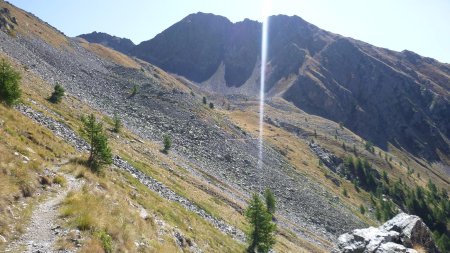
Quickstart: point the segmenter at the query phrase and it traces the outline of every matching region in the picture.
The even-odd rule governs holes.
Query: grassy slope
[[[81,41],[81,45],[88,50],[104,58],[114,62],[125,67],[139,69],[141,66],[135,61],[122,53],[106,47],[100,44],[94,43],[90,43],[83,39],[79,38],[79,41]]]
[[[245,246],[218,231],[195,214],[187,211],[179,205],[162,199],[129,176],[110,169],[106,170],[107,178],[89,173],[81,164],[70,163],[61,170],[79,175],[82,170],[87,185],[83,190],[70,194],[61,209],[61,213],[68,221],[62,225],[70,228],[79,226],[79,222],[88,221],[89,229],[82,234],[87,238],[82,249],[87,252],[95,252],[100,245],[94,231],[105,231],[113,237],[116,250],[136,250],[135,241],[143,243],[145,252],[174,252],[178,250],[170,230],[176,227],[188,238],[192,239],[202,249],[207,252],[242,252]],[[47,130],[37,125],[13,109],[1,106],[3,125],[0,131],[8,133],[3,135],[0,144],[2,155],[2,167],[6,166],[0,180],[5,183],[1,187],[2,196],[12,196],[2,199],[1,209],[5,210],[8,205],[17,205],[21,202],[31,203],[37,201],[33,196],[24,198],[19,187],[20,183],[27,182],[33,190],[41,187],[38,182],[39,175],[46,166],[51,166],[53,161],[83,156]],[[194,176],[170,160],[174,154],[164,155],[159,152],[160,144],[146,141],[135,141],[139,138],[126,130],[118,136],[107,130],[114,153],[121,154],[143,171],[159,180],[181,195],[196,203],[214,216],[221,218],[243,230],[247,229],[248,225],[241,212],[246,203],[233,203],[238,209],[230,207],[231,200],[216,187],[209,185],[200,178]],[[15,68],[21,72],[22,78],[23,101],[37,110],[66,123],[77,131],[81,128],[80,115],[92,112],[105,121],[107,128],[111,127],[109,118],[100,114],[70,95],[65,97],[63,103],[58,105],[51,104],[46,100],[52,91],[52,85],[45,82],[19,65],[13,64]],[[303,242],[286,231],[280,234],[276,248],[280,251],[285,252],[320,251],[313,246]],[[32,209],[31,204],[27,209],[17,210],[14,216],[20,216],[22,224],[15,223],[18,227],[9,232],[5,230],[0,232],[9,241],[20,234]],[[157,235],[160,228],[154,219],[144,220],[139,217],[138,207],[144,207],[151,217],[155,216],[164,221],[169,229],[165,235]],[[3,229],[14,223],[10,213],[2,212]],[[24,165],[21,156],[14,156],[14,149],[27,156],[34,162]],[[62,247],[71,247],[69,236],[58,243]],[[0,56],[13,63],[5,54]],[[18,169],[23,174],[10,173]],[[110,211],[110,205],[119,207]],[[125,222],[122,217],[130,217]],[[43,196],[49,193],[43,191]]]
[[[65,156],[73,151],[71,147],[57,138],[48,130],[38,126],[22,115],[18,112],[0,105],[0,204],[0,234],[4,236],[8,240],[24,230],[24,221],[29,217],[32,208],[41,189],[39,182],[39,176],[47,166],[51,166],[52,161]],[[27,198],[31,196],[36,198]]]

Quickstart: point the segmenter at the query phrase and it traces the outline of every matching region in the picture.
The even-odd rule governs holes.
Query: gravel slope
[[[110,115],[116,112],[123,118],[126,126],[143,138],[159,142],[163,133],[171,134],[173,141],[173,148],[187,164],[195,164],[202,172],[212,176],[240,193],[243,199],[252,192],[269,187],[273,188],[279,204],[279,213],[298,228],[293,230],[300,236],[308,238],[302,231],[306,230],[329,241],[334,241],[338,235],[356,228],[365,226],[361,220],[340,203],[320,185],[312,181],[292,167],[281,154],[266,145],[264,165],[261,170],[257,170],[258,142],[227,141],[230,139],[249,138],[231,122],[223,118],[217,120],[205,114],[200,98],[177,90],[164,88],[160,83],[155,71],[151,66],[146,66],[146,71],[127,69],[103,60],[82,48],[74,39],[70,41],[73,50],[56,49],[40,40],[22,37],[14,39],[0,31],[0,50],[11,56],[24,65],[31,71],[50,83],[59,82],[66,88],[67,92],[79,98],[98,110]],[[134,84],[140,86],[139,92],[135,97],[129,98],[129,91]]]

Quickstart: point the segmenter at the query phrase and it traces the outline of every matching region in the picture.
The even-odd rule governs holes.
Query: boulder
[[[411,248],[415,245],[421,245],[427,252],[431,253],[438,252],[438,250],[433,240],[431,232],[425,223],[417,216],[413,215],[409,215],[405,213],[400,213],[392,219],[383,224],[382,227],[385,230],[392,231],[396,231],[400,233],[400,239],[402,243],[405,247]]]
[[[338,240],[338,249],[334,252],[353,253],[382,253],[395,252],[414,253],[418,252],[413,247],[421,247],[425,252],[432,253],[437,253],[439,252],[432,238],[431,232],[424,222],[417,216],[404,213],[400,213],[392,219],[388,221],[378,228],[372,227],[353,230],[352,232],[341,235]]]
[[[380,245],[380,247],[374,252],[379,253],[418,253],[417,251],[413,249],[407,248],[405,246],[395,243],[391,242],[387,242],[387,243]]]

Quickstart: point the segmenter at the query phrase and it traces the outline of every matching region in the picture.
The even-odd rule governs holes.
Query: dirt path
[[[59,204],[63,201],[69,191],[79,189],[82,183],[70,175],[65,175],[67,182],[67,186],[52,196],[51,196],[33,210],[32,216],[29,224],[25,232],[18,240],[13,242],[7,247],[6,252],[29,252],[36,253],[59,252],[53,249],[56,240],[58,239],[58,235],[54,228],[57,228],[58,208]]]

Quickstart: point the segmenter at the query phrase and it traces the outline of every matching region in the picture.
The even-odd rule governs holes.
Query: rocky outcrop
[[[310,141],[309,146],[312,151],[323,163],[328,168],[332,171],[336,173],[341,173],[340,168],[339,166],[342,164],[343,160],[322,147],[315,143],[311,142]]]
[[[338,249],[334,252],[351,253],[380,253],[397,252],[416,253],[415,248],[419,248],[429,253],[437,253],[439,252],[433,240],[431,232],[422,220],[418,216],[401,213],[378,228],[371,227],[364,229],[357,229],[349,233],[341,235],[338,240]]]
[[[15,25],[17,25],[17,21],[15,17],[11,16],[10,10],[7,8],[1,8],[0,6],[0,30],[2,30],[8,33],[12,33],[10,32],[15,29]]]

